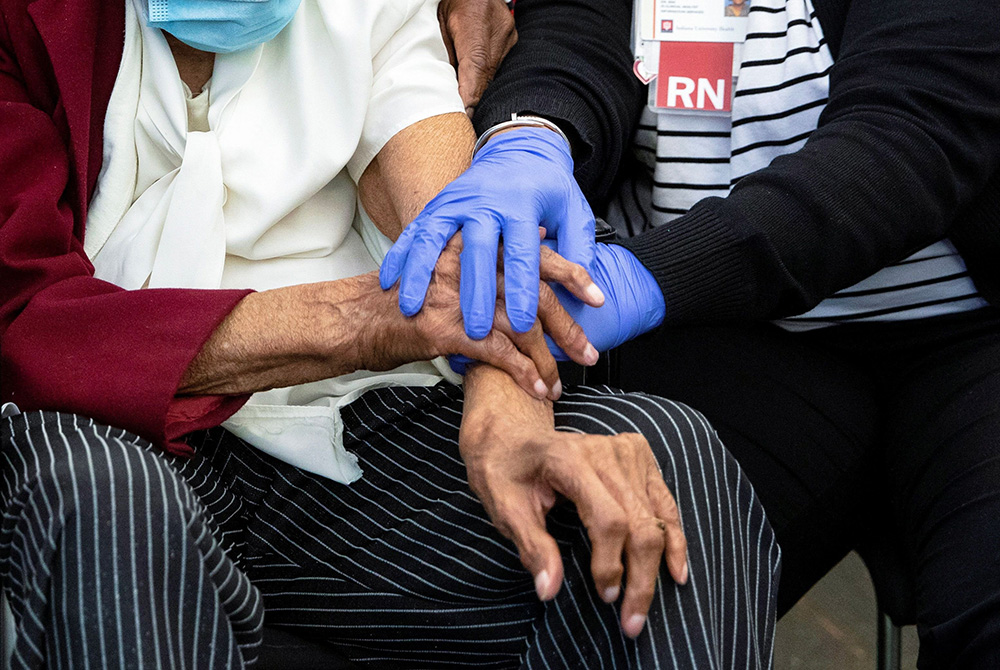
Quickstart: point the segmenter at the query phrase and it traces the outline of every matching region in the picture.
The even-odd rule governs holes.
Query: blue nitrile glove
[[[608,351],[660,325],[665,317],[665,303],[662,291],[653,275],[628,249],[614,244],[597,244],[595,258],[590,270],[591,277],[606,296],[604,305],[598,308],[588,306],[557,284],[550,284],[563,307],[583,329],[591,344],[600,352]],[[570,360],[546,335],[548,347],[558,361]]]
[[[560,285],[554,283],[550,284],[563,307],[582,328],[591,344],[600,352],[608,351],[660,325],[665,317],[665,301],[657,281],[646,267],[626,248],[613,244],[597,244],[595,258],[590,270],[591,277],[604,294],[605,300],[603,306],[596,308],[585,304]],[[449,361],[454,371],[462,375],[471,360],[463,356],[450,356]],[[556,360],[564,361],[570,359],[546,334],[546,342]],[[554,249],[555,245],[546,240],[541,243]]]
[[[545,227],[548,238],[555,238],[561,256],[588,269],[594,254],[594,216],[573,176],[573,163],[568,144],[556,133],[544,128],[523,127],[493,137],[475,156],[469,169],[440,192],[406,228],[383,260],[380,271],[381,288],[388,289],[399,279],[399,309],[409,317],[419,312],[438,258],[451,236],[462,229],[460,303],[467,335],[480,340],[491,331],[496,301],[497,250],[501,234],[504,242],[504,283],[507,314],[515,331],[528,332],[536,319],[539,275],[539,226]]]

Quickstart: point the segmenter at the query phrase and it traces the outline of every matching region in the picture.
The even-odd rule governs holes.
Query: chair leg
[[[880,610],[878,614],[877,639],[877,670],[901,670],[901,629],[895,625],[887,614]]]

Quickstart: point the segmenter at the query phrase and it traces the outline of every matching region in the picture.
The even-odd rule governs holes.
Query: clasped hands
[[[587,271],[564,259],[548,246],[540,246],[538,314],[532,326],[522,333],[513,328],[506,314],[502,259],[497,264],[500,280],[488,288],[496,291],[493,327],[479,343],[494,359],[470,353],[471,340],[463,331],[461,314],[457,311],[463,239],[460,232],[449,240],[432,273],[420,311],[410,319],[426,333],[437,333],[443,338],[435,348],[460,353],[490,364],[471,368],[466,379],[466,401],[460,437],[460,450],[467,466],[470,485],[499,531],[516,545],[523,565],[531,572],[540,600],[555,598],[564,575],[558,545],[546,529],[545,518],[560,496],[575,504],[593,547],[591,570],[598,596],[608,603],[620,601],[622,631],[633,638],[642,631],[664,557],[673,580],[682,585],[687,581],[686,543],[675,503],[645,438],[639,434],[584,435],[555,431],[551,402],[562,393],[554,360],[543,338],[544,333],[573,360],[586,365],[595,363],[598,354],[583,330],[557,299],[556,289],[597,314],[604,300]],[[396,286],[386,294],[395,300]]]

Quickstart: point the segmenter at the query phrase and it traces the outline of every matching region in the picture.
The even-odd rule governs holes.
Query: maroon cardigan
[[[22,411],[44,409],[75,413],[133,432],[181,455],[191,451],[180,439],[187,432],[220,424],[246,401],[246,396],[175,397],[182,375],[215,328],[249,291],[157,289],[128,291],[93,277],[93,267],[83,248],[86,213],[102,164],[104,119],[122,55],[125,9],[123,0],[0,0],[0,402],[15,402]]]

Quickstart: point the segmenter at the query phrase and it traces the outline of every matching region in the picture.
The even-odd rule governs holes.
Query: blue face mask
[[[300,0],[148,0],[148,26],[162,29],[186,44],[200,50],[216,53],[227,53],[248,49],[273,39],[291,20],[300,4]]]

